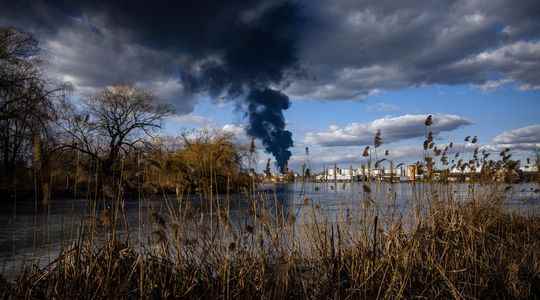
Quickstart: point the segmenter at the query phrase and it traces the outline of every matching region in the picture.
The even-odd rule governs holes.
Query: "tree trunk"
[[[50,201],[50,170],[47,157],[44,153],[43,148],[42,141],[41,137],[39,133],[34,133],[32,136],[33,162],[33,167],[35,176],[35,180],[37,180],[37,188],[36,192],[41,200],[42,205],[47,206]]]

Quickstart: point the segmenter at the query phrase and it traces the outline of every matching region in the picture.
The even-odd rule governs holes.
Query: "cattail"
[[[425,122],[425,126],[431,126],[432,124],[432,115],[430,115],[426,118]]]
[[[428,142],[432,142],[433,140],[433,133],[430,131],[429,130],[427,138]]]
[[[448,160],[446,155],[444,155],[441,157],[441,161],[444,165],[448,165]]]
[[[418,175],[422,175],[424,172],[424,167],[420,162],[416,162],[416,166]]]
[[[378,130],[377,131],[374,138],[374,144],[375,148],[376,148],[382,145],[382,141],[381,132],[382,131]]]
[[[364,157],[368,157],[369,155],[369,146],[366,146],[363,152],[362,156]]]

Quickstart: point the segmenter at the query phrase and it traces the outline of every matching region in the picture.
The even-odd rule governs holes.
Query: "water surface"
[[[361,216],[358,212],[366,207],[366,202],[381,215],[394,214],[405,214],[419,202],[427,198],[452,196],[456,200],[465,201],[475,195],[486,197],[497,194],[504,194],[504,203],[507,209],[522,214],[538,214],[540,210],[540,193],[535,192],[540,186],[536,184],[530,184],[500,185],[473,186],[468,184],[435,185],[403,183],[370,183],[370,193],[365,192],[361,183],[295,183],[297,184],[262,185],[254,196],[271,210],[281,206],[287,214],[301,216],[315,207],[331,221],[335,220],[343,214]],[[57,256],[60,250],[68,246],[80,236],[81,223],[97,217],[86,199],[74,198],[53,199],[47,208],[41,208],[31,199],[5,199],[0,211],[0,272],[9,277],[25,264],[37,262],[42,266],[46,265]],[[173,195],[166,198],[162,197],[143,198],[139,197],[128,199],[124,202],[125,220],[129,232],[118,233],[124,236],[129,233],[131,239],[144,243],[151,228],[150,211],[166,214],[167,205],[178,205],[178,200]],[[219,203],[230,208],[230,213],[233,223],[240,224],[250,217],[248,196],[241,194],[220,196]],[[205,201],[195,197],[186,201],[196,206]],[[97,211],[102,210],[105,205],[98,202]],[[301,218],[296,218],[296,222],[306,222]]]

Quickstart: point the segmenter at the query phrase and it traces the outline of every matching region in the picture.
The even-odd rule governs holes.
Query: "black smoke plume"
[[[251,136],[260,138],[267,152],[272,153],[281,172],[286,172],[285,167],[292,153],[288,149],[293,146],[292,136],[291,132],[285,129],[285,121],[282,111],[288,109],[290,105],[289,97],[280,92],[267,88],[262,90],[252,90],[247,97],[248,107],[249,125],[246,132]]]

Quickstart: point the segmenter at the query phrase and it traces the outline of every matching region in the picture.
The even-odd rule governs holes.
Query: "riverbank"
[[[213,218],[204,220],[187,206],[171,207],[166,214],[153,213],[152,242],[141,247],[111,234],[104,244],[95,243],[95,228],[106,228],[107,224],[97,223],[85,225],[78,240],[45,268],[25,269],[15,282],[2,281],[0,294],[5,298],[163,298],[259,298],[272,299],[295,298],[434,298],[540,298],[540,215],[512,214],[503,206],[502,193],[476,195],[468,201],[457,201],[448,193],[430,192],[423,195],[406,215],[398,213],[391,218],[378,214],[377,203],[370,203],[370,191],[365,191],[362,215],[352,215],[345,211],[330,221],[316,204],[311,204],[309,197],[304,200],[308,209],[301,215],[289,214],[279,205],[269,208],[254,200],[251,218],[242,224],[234,224],[225,207],[219,207]],[[310,218],[300,226],[295,218]]]

